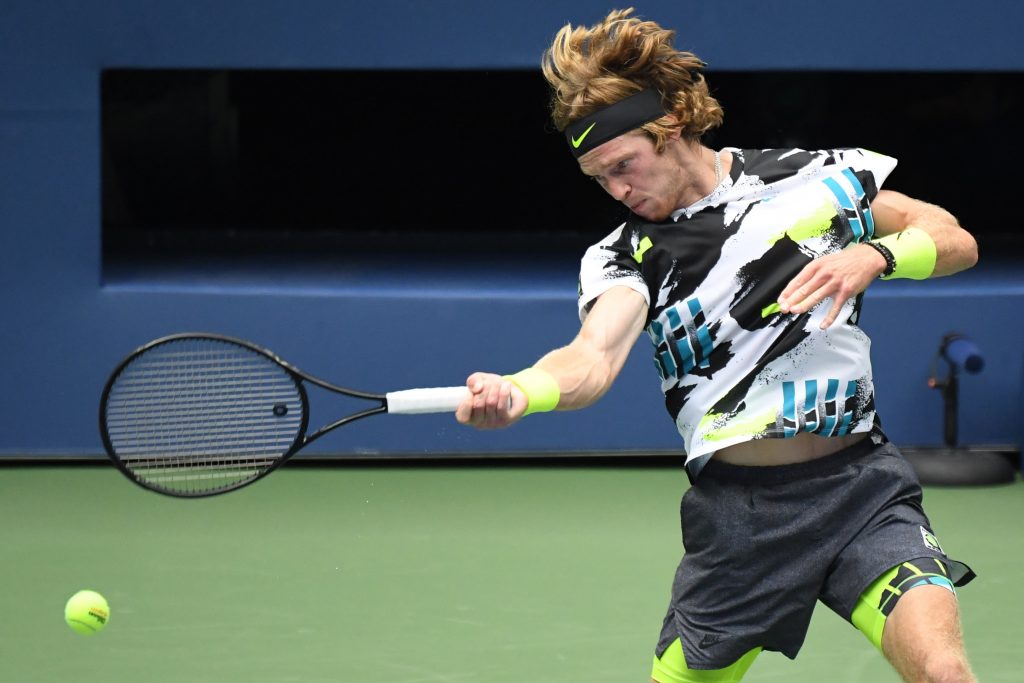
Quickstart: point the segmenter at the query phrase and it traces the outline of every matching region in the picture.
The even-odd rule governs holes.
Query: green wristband
[[[513,382],[526,396],[528,400],[528,406],[523,416],[535,413],[552,411],[557,407],[560,397],[560,391],[558,383],[551,374],[539,368],[531,367],[514,374],[505,376],[505,378]]]
[[[904,278],[918,280],[928,279],[934,271],[937,258],[936,246],[930,235],[921,229],[908,227],[903,231],[891,234],[873,241],[887,248],[891,253],[895,263],[892,273],[881,279],[887,279]]]

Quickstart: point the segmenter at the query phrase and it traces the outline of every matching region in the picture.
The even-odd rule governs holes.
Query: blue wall
[[[473,369],[515,370],[575,334],[575,263],[435,264],[394,283],[395,263],[340,263],[257,270],[197,267],[189,272],[103,272],[100,248],[99,73],[109,67],[411,68],[532,68],[553,32],[564,22],[591,23],[603,15],[608,3],[551,1],[543,3],[399,2],[393,0],[218,3],[173,1],[35,2],[6,0],[0,7],[0,373],[0,455],[98,454],[97,400],[108,372],[125,353],[151,338],[180,330],[214,330],[256,340],[318,376],[371,391],[460,382]],[[1023,69],[1018,32],[1024,5],[975,1],[969,10],[954,2],[828,4],[817,2],[659,2],[643,6],[643,14],[680,29],[679,46],[695,50],[716,69]],[[934,349],[945,331],[969,330],[989,355],[989,370],[964,381],[962,436],[973,443],[1019,443],[1023,277],[1015,267],[985,266],[951,281],[882,284],[870,290],[863,324],[874,337],[879,403],[893,437],[904,443],[938,443],[942,403],[924,384]],[[512,431],[477,433],[437,416],[369,420],[319,442],[320,452],[363,453],[668,449],[677,446],[672,426],[665,417],[644,342],[621,381],[600,405],[585,412],[534,417]],[[329,419],[333,405],[314,415]]]

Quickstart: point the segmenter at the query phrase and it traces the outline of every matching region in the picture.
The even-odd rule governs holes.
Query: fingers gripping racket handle
[[[457,387],[423,388],[390,392],[385,395],[389,414],[413,414],[454,412],[469,392],[465,386]]]

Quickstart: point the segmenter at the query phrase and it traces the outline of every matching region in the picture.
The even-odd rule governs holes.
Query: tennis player
[[[709,149],[701,136],[722,123],[723,110],[708,90],[697,56],[673,48],[674,31],[616,10],[591,28],[563,26],[542,58],[542,70],[552,89],[552,118],[582,170],[631,211],[628,220],[584,254],[580,276],[580,334],[567,345],[547,354],[532,367],[511,375],[474,373],[467,379],[470,395],[457,410],[458,421],[480,428],[505,427],[534,412],[589,407],[610,388],[642,330],[649,336],[667,409],[683,440],[692,485],[683,496],[681,515],[685,552],[672,584],[670,603],[655,650],[652,679],[659,683],[738,682],[763,649],[797,656],[818,599],[862,632],[907,681],[974,682],[962,643],[955,589],[975,577],[968,566],[945,555],[922,508],[920,483],[898,450],[885,438],[876,415],[868,337],[857,325],[863,291],[879,277],[919,279],[949,275],[976,263],[976,242],[946,210],[880,187],[897,161],[864,149]]]

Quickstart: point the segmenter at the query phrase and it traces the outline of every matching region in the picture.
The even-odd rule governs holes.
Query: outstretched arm
[[[550,351],[533,366],[548,373],[557,383],[560,394],[557,410],[569,410],[583,408],[597,401],[611,386],[624,364],[646,321],[647,303],[640,294],[626,287],[614,287],[600,296],[594,304],[575,339],[569,345]],[[471,375],[466,382],[471,394],[456,410],[457,421],[482,429],[505,427],[519,420],[529,405],[526,395],[509,380],[498,374],[478,372]]]

